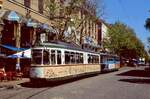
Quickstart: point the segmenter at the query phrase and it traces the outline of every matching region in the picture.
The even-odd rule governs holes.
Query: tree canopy
[[[74,41],[74,38],[76,38],[76,31],[77,33],[78,29],[82,29],[80,31],[80,37],[79,42],[81,43],[82,38],[83,36],[82,31],[83,25],[86,19],[87,20],[96,20],[96,12],[98,8],[97,6],[96,0],[69,0],[69,2],[66,2],[62,4],[57,2],[54,1],[56,0],[46,0],[45,2],[46,6],[45,7],[47,15],[53,22],[52,26],[58,30],[57,37],[57,39],[61,40],[65,40],[65,39],[69,40],[69,39]],[[79,13],[80,11],[83,12],[83,10],[87,10],[89,15],[84,16],[86,17],[79,16]],[[65,37],[65,31],[67,31],[70,27],[74,27],[73,28],[69,36],[67,33],[68,38]],[[104,13],[102,9],[104,8],[100,7],[99,8],[99,12],[97,13]],[[101,0],[98,2],[102,2]]]
[[[150,18],[147,18],[145,22],[145,28],[149,30],[150,30]]]
[[[135,33],[133,29],[120,22],[116,22],[115,24],[111,25],[109,29],[108,28],[107,38],[105,38],[104,43],[104,48],[105,48],[112,52],[113,53],[117,54],[126,58],[132,58],[145,57],[146,54],[143,43],[137,38]]]

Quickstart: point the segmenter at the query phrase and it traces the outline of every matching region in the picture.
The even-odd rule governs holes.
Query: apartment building
[[[3,23],[3,29],[1,32],[1,37],[2,35],[1,42],[2,46],[1,49],[1,53],[3,53],[7,56],[14,54],[18,52],[22,51],[22,49],[26,49],[30,48],[34,45],[35,45],[36,40],[40,40],[39,36],[42,32],[44,34],[55,35],[55,31],[51,26],[51,22],[46,16],[41,13],[43,13],[43,9],[41,5],[43,0],[1,0],[1,5],[0,16],[1,20]],[[4,64],[6,68],[6,70],[15,70],[17,65],[20,65],[22,70],[27,66],[31,65],[30,64],[30,59],[22,59],[15,57],[16,58],[11,57],[13,58],[8,57],[10,58],[6,58]]]
[[[82,47],[86,49],[97,51],[99,50],[97,49],[101,49],[99,43],[98,44],[99,28],[99,23],[96,21],[100,20],[96,17],[96,9],[91,6],[90,3],[86,2],[85,1],[85,5],[84,3],[82,7],[79,11],[79,15],[82,20],[84,20],[83,23],[79,29],[80,36],[82,36],[80,40],[80,44],[82,44]]]
[[[1,6],[0,13],[0,18],[3,24],[3,29],[0,33],[1,33],[1,37],[0,40],[3,47],[0,49],[2,53],[6,54],[6,56],[11,55],[22,50],[24,48],[31,48],[31,47],[36,45],[37,42],[42,42],[47,41],[54,40],[59,31],[55,26],[55,21],[53,21],[49,15],[50,14],[46,6],[48,6],[45,4],[49,2],[49,0],[0,0],[0,8]],[[98,42],[99,36],[99,25],[97,22],[96,16],[95,9],[90,8],[89,4],[85,4],[83,5],[81,10],[81,7],[77,7],[77,11],[71,15],[70,14],[70,19],[74,21],[75,21],[74,16],[78,16],[78,17],[82,22],[76,26],[71,27],[71,33],[72,37],[71,38],[73,42],[81,46],[83,48],[91,50],[96,51],[101,48],[100,47]],[[7,58],[5,63],[7,63],[7,67],[11,68],[11,70],[15,70],[15,66],[19,63],[23,68],[30,65],[30,59],[8,58]],[[66,6],[71,1],[69,0],[51,0],[53,1],[60,7],[57,11],[56,15],[59,16],[64,16],[62,12],[62,11],[61,7]],[[58,20],[64,21],[63,17],[60,20],[57,16]],[[69,39],[66,39],[67,42],[70,42]],[[90,16],[91,18],[86,18]],[[67,30],[64,31],[68,32]]]

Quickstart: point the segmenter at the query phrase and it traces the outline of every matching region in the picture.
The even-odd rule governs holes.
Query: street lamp
[[[0,19],[0,45],[2,45],[1,42],[2,44],[1,39],[2,41],[2,32],[4,28],[4,21],[3,23],[2,19]],[[1,52],[1,46],[0,48],[0,54]]]

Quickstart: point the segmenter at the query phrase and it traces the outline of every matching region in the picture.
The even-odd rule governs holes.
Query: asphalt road
[[[50,83],[48,83],[44,85],[27,83],[23,83],[13,88],[10,88],[0,89],[0,99],[150,99],[150,73],[143,70],[143,66],[141,69],[141,67],[139,68],[123,68],[120,70],[116,72],[106,73],[108,74],[102,74],[95,76],[84,78],[76,80],[72,80],[64,82]]]

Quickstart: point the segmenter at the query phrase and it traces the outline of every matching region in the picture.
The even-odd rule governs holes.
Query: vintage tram
[[[102,72],[111,71],[118,70],[120,67],[120,60],[118,56],[113,54],[103,53],[100,54],[101,58],[101,70]]]
[[[77,46],[72,44],[68,44],[50,43],[42,43],[42,44],[36,47],[32,48],[31,52],[32,54],[32,61],[30,69],[30,77],[31,81],[42,80],[59,80],[66,79],[74,77],[83,76],[81,75],[95,74],[100,73],[101,69],[100,62],[100,54],[98,53],[86,50],[84,50]]]

